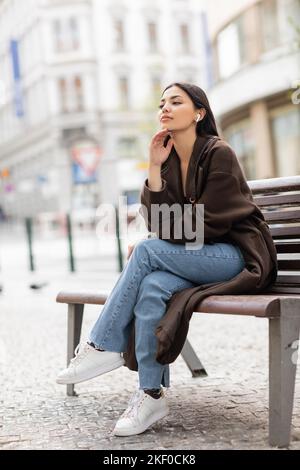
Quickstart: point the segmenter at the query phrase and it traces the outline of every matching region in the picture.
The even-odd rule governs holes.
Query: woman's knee
[[[156,239],[144,239],[142,240],[141,240],[136,244],[134,248],[133,253],[138,256],[139,259],[143,258],[148,257],[153,250],[154,245],[152,241],[156,241]]]
[[[167,246],[168,242],[167,241],[159,239],[160,238],[148,238],[150,239],[145,239],[141,240],[136,244],[134,249],[138,252],[156,253],[154,252],[156,251],[165,250],[169,247]]]
[[[144,250],[145,250],[147,245],[148,239],[142,239],[135,243],[135,244],[133,252],[134,253]]]
[[[164,299],[169,299],[173,293],[188,287],[193,287],[192,283],[173,274],[168,272],[164,271],[157,270],[150,273],[146,276],[144,278],[142,281],[139,289],[140,295],[144,295],[148,296],[152,294],[155,295],[160,294]]]

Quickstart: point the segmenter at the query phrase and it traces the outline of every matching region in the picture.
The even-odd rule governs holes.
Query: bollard
[[[67,230],[68,241],[69,261],[70,272],[75,272],[75,265],[73,251],[73,245],[72,230],[72,226],[71,221],[70,214],[66,214]]]
[[[121,242],[120,237],[120,231],[119,214],[119,210],[117,205],[115,205],[116,223],[116,236],[117,242],[118,256],[119,272],[122,272],[123,268],[123,258]]]
[[[33,255],[32,242],[32,218],[27,217],[25,220],[26,231],[27,237],[28,247],[29,259],[30,271],[35,271],[34,259]]]

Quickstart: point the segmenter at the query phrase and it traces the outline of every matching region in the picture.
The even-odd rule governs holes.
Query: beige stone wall
[[[269,120],[267,107],[265,101],[261,100],[252,104],[250,108],[250,113],[252,130],[256,144],[256,153],[255,157],[256,175],[257,178],[269,178],[275,176],[274,159],[272,155],[272,141],[269,124]]]

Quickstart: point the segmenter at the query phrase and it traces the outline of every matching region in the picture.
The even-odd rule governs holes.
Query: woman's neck
[[[174,142],[174,145],[176,152],[180,159],[182,164],[188,164],[192,153],[193,149],[197,136],[194,128],[192,129],[188,129],[183,131],[179,131],[171,132],[172,137]]]

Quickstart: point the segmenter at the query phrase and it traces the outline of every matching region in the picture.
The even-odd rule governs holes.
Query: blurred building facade
[[[102,202],[116,202],[119,194],[127,195],[128,203],[136,202],[147,168],[147,152],[150,136],[159,129],[156,114],[160,93],[164,87],[174,80],[184,80],[200,84],[203,80],[201,36],[202,38],[202,0],[25,0],[0,0],[0,204],[8,215],[19,217],[45,212],[63,212],[82,207],[95,207]]]
[[[213,67],[213,82],[207,91],[220,128],[226,140],[234,147],[245,171],[247,179],[253,179],[300,174],[300,37],[299,33],[300,15],[300,0],[226,0],[226,8],[222,8],[224,3],[218,0],[214,2],[207,1],[205,7],[207,12],[209,33],[212,47],[210,51]],[[216,3],[220,3],[220,8],[216,8]]]

